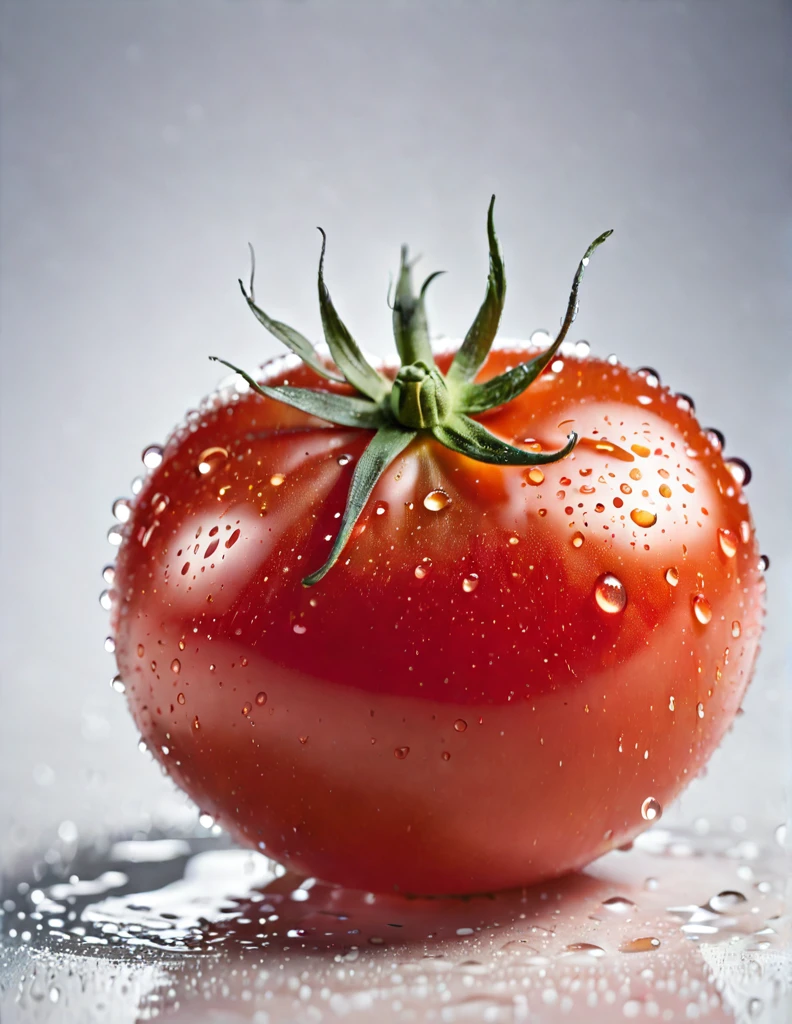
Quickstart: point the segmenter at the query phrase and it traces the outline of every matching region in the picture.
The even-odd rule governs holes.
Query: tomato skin
[[[528,884],[580,867],[649,826],[648,798],[664,807],[701,769],[735,717],[753,669],[761,630],[763,581],[749,509],[718,448],[674,395],[633,371],[592,358],[565,357],[559,373],[546,373],[510,405],[479,418],[506,441],[559,449],[572,428],[584,439],[568,459],[533,470],[481,465],[421,437],[382,476],[341,559],[318,585],[305,589],[300,579],[323,564],[338,526],[354,466],[372,434],[328,425],[257,395],[217,396],[167,443],[163,459],[135,500],[117,562],[113,619],[119,668],[139,732],[175,781],[234,837],[308,875],[372,891],[460,894]],[[324,387],[310,370],[280,361],[265,370],[270,382]],[[492,351],[481,379],[526,358],[524,349]],[[597,582],[607,573],[618,581],[604,597],[627,595],[623,610],[609,611],[597,599]],[[449,500],[442,509],[428,508],[423,498],[441,489]]]

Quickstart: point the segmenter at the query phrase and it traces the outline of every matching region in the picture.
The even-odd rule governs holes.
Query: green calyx
[[[407,249],[402,247],[400,272],[392,304],[394,337],[402,365],[393,381],[369,364],[337,313],[324,280],[325,234],[321,230],[322,244],[318,277],[319,302],[324,335],[335,367],[328,367],[307,338],[264,312],[255,302],[253,260],[249,288],[239,281],[245,300],[258,321],[322,378],[351,385],[354,396],[327,390],[260,384],[247,373],[223,359],[211,357],[242,376],[255,392],[337,425],[375,431],[354,470],[346,507],[326,564],[302,580],[307,587],[319,582],[337,561],[378,480],[389,464],[420,434],[431,435],[439,444],[475,460],[496,465],[529,466],[557,461],[567,456],[577,443],[577,434],[570,433],[564,446],[556,452],[532,452],[503,442],[470,416],[504,405],[522,393],[553,359],[576,316],[579,285],[591,254],[612,232],[604,232],[588,247],[575,273],[564,320],[555,341],[544,352],[485,382],[474,382],[495,340],[503,307],[506,286],[504,264],[493,221],[494,195],[489,206],[487,225],[490,269],[484,301],[445,376],[437,367],[431,347],[425,308],[426,289],[439,274],[430,275],[415,295]]]

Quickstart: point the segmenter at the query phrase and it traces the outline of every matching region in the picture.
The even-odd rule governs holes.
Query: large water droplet
[[[657,821],[662,815],[662,805],[653,797],[647,797],[643,802],[641,806],[641,814],[643,819],[647,821]]]
[[[711,446],[715,451],[722,451],[726,443],[725,438],[722,432],[714,428],[705,428],[705,435]]]
[[[737,551],[738,543],[736,534],[729,529],[725,528],[718,528],[718,538],[720,547],[724,554],[729,558],[734,557]]]
[[[581,339],[576,342],[574,346],[574,354],[579,358],[583,359],[589,356],[591,349],[590,343],[586,340]]]
[[[114,638],[111,636],[106,636],[104,643],[104,650],[108,653],[114,653],[116,648],[116,644]]]
[[[661,944],[659,939],[649,936],[647,937],[642,937],[626,942],[620,946],[620,951],[626,953],[636,953],[653,951],[659,948]]]
[[[122,523],[127,523],[131,515],[131,507],[127,499],[123,498],[119,498],[114,501],[112,508],[113,515]]]
[[[548,346],[553,342],[550,335],[546,330],[540,329],[531,333],[529,340],[531,345],[541,347],[543,348]]]
[[[465,593],[470,593],[474,591],[479,584],[479,578],[477,574],[472,573],[463,579],[462,588]]]
[[[438,511],[444,509],[450,504],[451,500],[448,494],[444,491],[440,489],[436,489],[429,492],[423,499],[423,503],[426,508],[431,511]]]
[[[402,747],[398,747],[394,749],[394,755],[397,759],[402,760],[406,758],[411,750],[407,745]]]
[[[101,607],[106,611],[111,611],[113,604],[113,602],[111,594],[109,590],[103,590],[99,596],[99,602]]]
[[[758,567],[761,572],[765,572],[769,569],[770,563],[770,559],[766,554],[762,554],[759,559]]]
[[[124,683],[120,675],[115,675],[111,681],[111,686],[114,691],[121,694],[125,693],[126,688]]]
[[[604,612],[611,614],[619,613],[625,608],[627,601],[627,595],[625,587],[617,577],[609,573],[604,573],[597,579],[595,586],[595,598],[598,605]]]
[[[279,487],[284,483],[285,479],[285,475],[281,473],[274,473],[270,478],[270,484],[275,487]]]
[[[227,449],[221,446],[215,446],[205,449],[201,454],[197,466],[197,470],[200,475],[206,476],[210,475],[223,466],[228,458],[228,453]]]
[[[544,482],[544,473],[537,467],[532,467],[525,475],[530,484],[537,486]]]
[[[141,457],[143,464],[149,469],[155,469],[162,463],[163,457],[163,448],[159,445],[151,445],[143,450]]]
[[[667,569],[665,575],[666,582],[673,587],[677,587],[679,580],[679,572],[677,568],[672,566]]]
[[[706,625],[711,621],[712,615],[711,605],[704,595],[700,593],[695,593],[691,600],[694,613],[696,618],[701,624]]]
[[[650,448],[644,445],[637,443],[631,444],[631,450],[640,457],[647,458],[650,454]],[[640,470],[639,475],[637,478],[640,478]],[[631,474],[632,477],[632,471]]]
[[[745,486],[750,483],[752,476],[752,472],[750,467],[744,460],[734,457],[725,460],[726,467],[737,484],[741,486]]]
[[[622,914],[631,912],[635,907],[635,903],[626,897],[618,896],[614,896],[603,901],[603,907],[612,912]]]
[[[179,674],[181,670],[181,663],[178,658],[172,660],[170,667],[171,671],[175,674]]]
[[[123,539],[123,534],[121,526],[115,525],[110,527],[107,533],[107,541],[113,546],[119,546]]]
[[[345,466],[349,464],[352,460],[352,456],[345,453],[338,456],[337,460],[338,466]]]
[[[574,533],[571,539],[572,544],[575,548],[579,548],[583,545],[584,541],[584,535],[579,531]]]
[[[258,706],[263,706],[267,701],[267,694],[261,690],[256,696],[255,701]]]
[[[727,914],[739,905],[747,902],[745,895],[739,891],[725,890],[710,899],[709,904],[709,908],[716,913]]]
[[[732,637],[736,639],[741,636],[741,624],[739,620],[733,620],[731,627],[731,633]]]
[[[462,719],[457,719],[454,723],[454,729],[458,732],[462,732],[466,731],[467,727],[467,722]]]
[[[646,529],[654,525],[657,521],[657,515],[647,510],[635,508],[631,511],[630,515],[633,522],[640,527]]]

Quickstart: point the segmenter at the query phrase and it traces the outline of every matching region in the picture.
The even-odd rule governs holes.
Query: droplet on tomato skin
[[[531,346],[546,347],[552,343],[552,339],[549,333],[543,329],[533,331],[529,338]]]
[[[139,643],[136,648],[137,658],[143,658],[145,653],[145,649],[143,644]]]
[[[653,797],[647,797],[643,802],[641,806],[641,815],[644,820],[649,821],[658,821],[662,815],[662,805]]]
[[[186,698],[184,692],[177,693],[177,703],[183,706],[186,702]]]
[[[572,546],[576,548],[580,548],[583,544],[585,539],[583,533],[579,532],[574,533],[571,539]]]
[[[215,821],[213,817],[206,812],[199,812],[199,816],[198,820],[201,827],[207,829],[213,828]]]
[[[696,619],[703,625],[707,625],[711,621],[712,615],[711,605],[704,595],[700,593],[697,593],[692,596],[691,602]]]
[[[241,714],[246,717],[249,716],[250,712],[252,709],[252,704],[249,702],[245,702],[242,707]]]
[[[262,706],[266,704],[267,700],[267,694],[262,691],[257,694],[255,698],[255,702],[258,706]]]
[[[661,946],[660,940],[655,937],[641,937],[624,943],[620,947],[620,951],[624,953],[637,953],[655,951]]]
[[[431,491],[424,497],[423,501],[424,507],[430,511],[439,511],[445,509],[451,502],[450,496],[444,491],[440,489],[436,489]]]
[[[155,514],[159,514],[163,512],[169,503],[169,499],[168,496],[158,492],[151,498],[151,506]]]
[[[126,498],[118,498],[113,502],[112,509],[113,515],[122,523],[126,523],[129,519],[131,515],[131,507]]]
[[[581,339],[574,344],[574,353],[578,358],[583,359],[587,357],[590,354],[591,348],[590,344],[587,340]]]
[[[595,585],[595,597],[597,605],[605,612],[609,614],[615,614],[623,611],[627,602],[626,590],[622,582],[613,574],[605,573],[598,578]]]
[[[567,944],[562,955],[569,956],[577,954],[587,958],[590,957],[594,959],[600,958],[605,956],[605,950],[601,947],[592,943],[582,942]]]
[[[665,575],[665,579],[668,584],[673,587],[677,587],[679,580],[679,570],[674,566],[667,568]]]
[[[295,634],[301,635],[306,633],[307,628],[303,623],[296,622],[293,626],[293,630]]]
[[[204,450],[201,454],[196,468],[199,475],[206,476],[213,474],[218,468],[222,467],[228,458],[228,451],[224,447],[218,446],[214,446]]]
[[[649,447],[636,443],[631,445],[631,450],[640,457],[645,458],[649,456],[651,451]]]
[[[150,445],[143,450],[141,457],[143,464],[149,469],[155,469],[163,462],[163,448],[159,445]]]
[[[344,453],[339,455],[336,461],[337,461],[338,465],[343,467],[349,464],[352,460],[352,456],[348,454]]]
[[[142,477],[138,476],[131,481],[130,486],[130,490],[133,496],[135,496],[139,494],[143,487],[144,481]]]
[[[181,664],[178,658],[174,658],[170,665],[171,671],[175,674],[179,674],[181,670]]]
[[[726,443],[723,433],[715,428],[706,428],[704,432],[707,439],[714,451],[718,452],[722,451]]]
[[[647,510],[635,508],[630,513],[630,517],[635,524],[641,528],[647,529],[653,526],[657,521],[657,515]]]
[[[281,473],[274,473],[270,478],[270,484],[274,487],[279,487],[284,483],[285,479],[285,475]]]
[[[724,528],[718,528],[718,539],[720,547],[726,557],[731,558],[735,556],[738,546],[737,536],[730,529]]]
[[[402,747],[398,747],[394,749],[394,755],[396,759],[403,760],[409,755],[410,749],[407,745]]]
[[[418,579],[424,579],[428,575],[432,568],[432,559],[427,556],[423,558],[420,564],[415,567],[414,574]]]
[[[702,720],[705,716],[705,711],[703,703],[699,702],[696,707],[697,717]]]
[[[632,489],[629,484],[625,483],[620,484],[620,489],[624,494],[628,494],[632,493]]]
[[[116,693],[124,694],[126,689],[125,685],[120,675],[115,675],[111,681],[111,687]]]
[[[758,567],[761,572],[765,572],[769,569],[770,563],[770,559],[766,554],[762,554],[759,559]]]
[[[462,588],[465,593],[471,593],[476,589],[479,584],[479,578],[477,574],[472,573],[463,579]]]
[[[672,496],[672,492],[671,487],[664,483],[659,486],[659,492],[661,496],[667,499]]]
[[[626,897],[620,896],[614,896],[603,901],[602,906],[611,912],[618,913],[628,913],[635,907],[635,903]]]
[[[631,469],[629,475],[632,480],[637,481],[642,479],[642,474],[639,468],[635,467]]]
[[[115,524],[108,529],[107,536],[107,541],[113,546],[119,546],[123,539],[123,533],[120,525]]]
[[[669,710],[673,712],[675,709],[675,698],[672,694],[669,699],[669,704],[668,706]]]
[[[454,727],[455,731],[460,732],[466,731],[467,727],[467,722],[462,719],[457,719],[454,723]]]
[[[443,751],[441,754],[441,758],[445,761],[449,761],[451,757],[451,755],[449,751]]]
[[[196,731],[200,730],[200,725],[199,718],[195,715],[193,722],[193,729]]]
[[[525,474],[529,483],[535,486],[537,486],[543,483],[545,478],[544,473],[537,467],[533,467]]]
[[[734,620],[731,625],[731,633],[732,637],[736,639],[741,636],[741,624],[739,620]]]
[[[99,596],[99,603],[103,610],[110,611],[113,606],[113,599],[110,590],[103,590]]]
[[[388,503],[385,501],[377,501],[374,507],[376,515],[380,516],[385,514],[388,510]]]
[[[747,902],[747,898],[743,893],[733,890],[725,890],[720,892],[715,896],[711,898],[708,905],[710,909],[716,913],[724,914],[728,913],[736,907]]]
[[[733,457],[725,460],[725,465],[732,477],[739,486],[743,487],[749,484],[752,478],[752,471],[749,465],[743,460],[739,458]]]
[[[750,540],[751,533],[751,529],[750,524],[748,520],[742,520],[740,524],[740,536],[743,542],[747,544]]]
[[[114,582],[116,573],[115,566],[111,564],[107,564],[102,571],[102,580],[110,586]]]
[[[116,648],[115,639],[111,636],[106,636],[103,646],[105,651],[108,653],[114,653]]]

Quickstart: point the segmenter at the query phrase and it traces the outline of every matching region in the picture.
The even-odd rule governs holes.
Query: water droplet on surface
[[[419,565],[415,568],[414,573],[417,579],[423,579],[428,575],[432,568],[432,560],[428,557],[424,557]]]
[[[618,896],[614,896],[603,901],[603,907],[612,912],[623,914],[630,912],[635,907],[635,903],[626,897]]]
[[[195,716],[193,722],[193,729],[196,731],[200,730],[200,722],[197,716]]]
[[[672,492],[671,487],[666,484],[661,484],[659,488],[659,492],[661,496],[667,499],[672,496]]]
[[[338,466],[345,466],[349,464],[352,460],[352,456],[345,453],[338,456],[337,460]]]
[[[457,719],[454,723],[454,727],[455,731],[460,732],[464,732],[467,728],[467,722],[462,719]]]
[[[672,694],[669,699],[669,703],[668,707],[670,711],[674,711],[675,709],[675,698]]]
[[[739,905],[747,902],[745,895],[738,891],[728,890],[724,890],[709,900],[709,908],[716,913],[727,914]]]
[[[116,525],[110,527],[107,533],[107,541],[113,546],[118,546],[122,543],[123,537],[122,526]]]
[[[550,368],[552,373],[559,373],[563,371],[564,365],[563,360],[559,359],[555,359],[552,363]]]
[[[620,951],[626,953],[636,953],[653,951],[659,948],[661,944],[659,939],[652,937],[640,937],[625,943],[620,946]]]
[[[171,671],[175,674],[179,674],[181,670],[181,664],[178,658],[174,658],[170,666]]]
[[[120,675],[115,675],[111,682],[111,686],[114,691],[121,694],[125,693],[126,688],[124,683]]]
[[[255,696],[255,701],[258,706],[263,706],[267,701],[267,694],[262,691]]]
[[[249,702],[245,702],[242,707],[241,712],[243,716],[248,717],[252,708],[252,704]]]
[[[441,758],[445,761],[446,761],[450,760],[451,756],[450,752],[444,750],[441,754]]]
[[[601,947],[592,943],[582,942],[576,942],[567,945],[564,950],[564,954],[581,954],[585,957],[600,958],[605,956],[605,950]]]
[[[206,829],[210,829],[215,825],[214,819],[211,815],[205,812],[200,812],[198,821],[201,826]]]
[[[159,514],[163,512],[169,503],[169,497],[159,492],[152,496],[151,502],[151,506],[155,514]]]
[[[696,707],[696,711],[698,719],[703,719],[705,715],[705,711],[703,703],[699,702]]]
[[[758,1019],[763,1012],[764,1008],[764,1003],[759,997],[754,997],[749,1000],[747,1006],[748,1015],[750,1019]]]
[[[726,443],[725,438],[722,432],[714,428],[705,428],[705,435],[711,446],[715,451],[722,451]]]
[[[530,336],[529,340],[532,346],[546,347],[550,345],[552,341],[550,334],[546,330],[540,329],[534,331]]]
[[[703,625],[707,624],[711,621],[712,615],[711,605],[704,595],[700,593],[697,593],[692,596],[691,602],[696,619]]]
[[[660,379],[658,372],[651,367],[643,366],[636,371],[637,374],[643,376],[647,385],[651,387],[659,387]]]
[[[544,482],[545,477],[543,471],[536,467],[533,467],[527,471],[526,476],[527,480],[533,485],[539,485]]]
[[[124,498],[119,498],[112,504],[112,514],[122,523],[127,523],[131,515],[131,508],[129,502]]]
[[[657,515],[647,510],[635,508],[631,511],[630,516],[633,522],[640,527],[647,529],[654,525],[657,521]]]
[[[591,348],[590,344],[587,340],[581,339],[576,342],[574,346],[574,354],[579,358],[585,358],[590,354]]]
[[[285,475],[281,473],[274,473],[270,478],[270,484],[275,487],[279,487],[284,483],[285,479]]]
[[[197,470],[200,475],[206,476],[210,475],[223,466],[228,458],[228,451],[224,447],[218,446],[213,446],[204,450],[199,457],[199,461],[197,465]]]
[[[431,491],[424,497],[423,501],[424,507],[431,511],[439,511],[445,508],[450,504],[451,500],[448,494],[444,491],[440,489],[436,489]]]
[[[736,535],[730,529],[724,528],[718,528],[718,538],[720,547],[724,554],[730,558],[735,556],[738,546],[738,541]]]
[[[149,469],[155,469],[163,462],[163,448],[158,445],[151,445],[143,450],[141,457],[143,464]]]
[[[769,569],[770,563],[769,555],[762,554],[759,559],[758,567],[761,572],[765,572]]]
[[[394,749],[394,755],[397,759],[402,760],[406,758],[411,750],[407,745],[402,747],[398,747]]]
[[[677,407],[682,410],[685,411],[695,412],[695,404],[693,400],[690,396],[683,393],[677,393]]]
[[[749,484],[752,478],[752,472],[750,467],[744,460],[734,457],[725,460],[725,465],[732,477],[738,485],[745,486]]]
[[[472,593],[477,587],[479,583],[479,578],[477,574],[473,573],[463,579],[462,588],[465,593]]]
[[[183,706],[186,702],[186,698],[184,693],[180,692],[177,696],[177,703]]]
[[[650,455],[650,448],[644,445],[635,443],[631,445],[631,450],[640,457],[646,458]]]
[[[670,586],[675,587],[678,585],[679,579],[679,570],[675,567],[670,567],[666,570],[665,577],[666,581]]]
[[[102,578],[109,586],[114,582],[116,573],[114,564],[107,564],[102,571]]]
[[[662,805],[653,797],[648,797],[643,802],[641,806],[641,815],[644,820],[649,821],[657,821],[662,815]]]
[[[600,576],[596,582],[594,592],[597,605],[606,613],[613,614],[623,611],[627,602],[627,595],[625,587],[617,577],[609,573],[605,573]]]
[[[111,636],[106,636],[104,643],[104,650],[108,653],[114,653],[116,648],[115,639]]]
[[[307,627],[299,622],[293,624],[293,631],[297,634],[301,635],[306,633]]]
[[[106,611],[110,611],[113,605],[113,601],[109,590],[103,590],[99,596],[99,602],[101,607]]]
[[[571,539],[572,545],[576,548],[580,548],[583,544],[585,539],[583,533],[579,532],[574,533]]]

